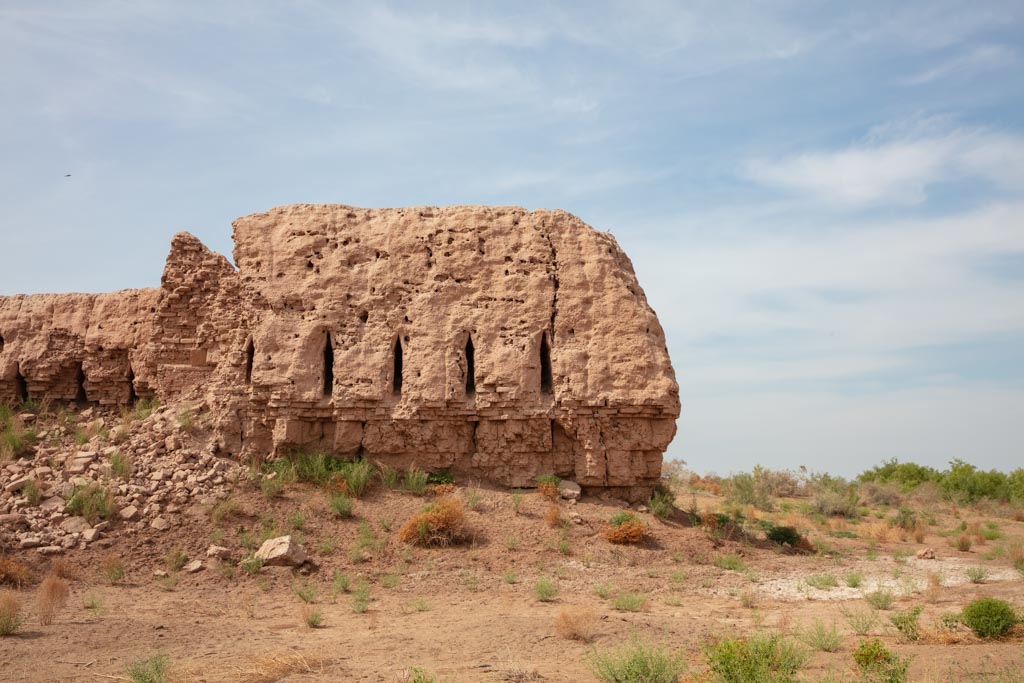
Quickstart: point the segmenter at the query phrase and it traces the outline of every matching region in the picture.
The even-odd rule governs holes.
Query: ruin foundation
[[[0,402],[22,399],[126,404],[151,395],[165,402],[187,401],[208,409],[221,453],[258,460],[302,449],[488,480],[510,486],[532,485],[538,475],[551,473],[634,500],[647,496],[660,477],[662,455],[674,435],[679,408],[678,391],[663,332],[638,283],[630,261],[610,234],[595,231],[570,213],[505,207],[362,209],[340,205],[292,205],[235,220],[235,266],[187,233],[175,234],[159,288],[100,294],[24,295],[0,297]]]

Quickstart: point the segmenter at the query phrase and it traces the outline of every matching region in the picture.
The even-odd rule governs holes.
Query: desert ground
[[[973,599],[992,596],[1024,609],[1024,514],[1018,507],[990,501],[956,505],[932,486],[907,492],[888,484],[851,488],[830,478],[786,472],[774,492],[744,503],[728,481],[695,476],[676,465],[666,467],[662,500],[640,505],[586,493],[578,500],[562,497],[563,483],[546,478],[538,489],[512,491],[469,480],[428,484],[416,473],[373,471],[363,490],[339,476],[312,478],[291,466],[250,464],[228,468],[221,494],[156,510],[167,525],[119,519],[121,493],[90,511],[91,542],[72,535],[58,549],[20,546],[10,529],[0,545],[0,589],[18,610],[18,629],[0,640],[0,678],[5,681],[333,681],[398,682],[597,681],[595,657],[639,644],[679,655],[687,669],[678,680],[725,681],[709,667],[709,648],[724,641],[774,633],[802,654],[794,681],[868,681],[851,656],[862,642],[876,638],[900,659],[910,658],[906,681],[1020,681],[1024,673],[1024,626],[1018,623],[1002,638],[980,639],[955,616]],[[137,413],[35,406],[30,419],[13,410],[7,425],[31,423],[32,430],[0,470],[33,460],[60,483],[62,468],[83,450],[110,453],[156,419],[171,427],[183,450],[207,448],[202,408],[186,413],[168,406]],[[439,500],[464,514],[451,539],[402,532],[406,522]],[[91,468],[93,481],[116,492],[128,491],[146,470],[144,448],[135,459]],[[253,556],[265,540],[288,535],[310,558],[299,567],[261,565]],[[637,542],[611,543],[610,520],[628,513],[644,534]],[[1,490],[12,526],[32,508],[24,490]],[[765,532],[779,526],[793,527],[802,539],[790,545],[768,541]],[[829,515],[827,496],[853,490],[853,509]],[[51,523],[66,521],[68,511],[55,511]],[[57,590],[48,610],[41,598]],[[64,602],[54,584],[68,585]]]

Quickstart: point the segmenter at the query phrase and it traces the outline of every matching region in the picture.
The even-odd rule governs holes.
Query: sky
[[[230,257],[232,219],[287,203],[340,203],[368,207],[485,204],[564,209],[613,234],[633,260],[638,278],[663,325],[680,387],[682,414],[668,455],[698,471],[725,474],[760,465],[851,475],[891,457],[941,466],[958,457],[988,469],[1024,465],[1024,5],[1019,2],[414,2],[0,1],[0,294],[157,287],[172,234],[185,229]]]

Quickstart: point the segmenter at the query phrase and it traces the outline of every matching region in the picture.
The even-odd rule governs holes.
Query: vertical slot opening
[[[550,347],[546,331],[542,336],[540,347],[541,381],[541,392],[548,394],[553,392],[553,383]]]
[[[76,388],[75,401],[78,403],[87,403],[87,395],[85,387],[85,376],[83,367],[81,362],[78,362],[76,369],[75,380]]]
[[[129,366],[128,381],[128,397],[127,402],[130,407],[135,404],[137,400],[137,396],[135,388],[135,375],[133,369]]]
[[[26,379],[20,371],[20,367],[16,367],[16,375],[15,379],[17,398],[23,403],[29,402],[30,398]]]
[[[255,349],[253,340],[250,338],[247,343],[246,352],[245,377],[245,383],[250,385],[252,378],[252,373],[254,361]]]
[[[466,378],[465,393],[469,396],[475,394],[475,351],[471,336],[467,334],[467,340],[465,349],[466,367]]]
[[[328,396],[332,395],[333,391],[334,375],[334,356],[332,340],[329,331],[326,335],[323,353],[323,361],[324,365],[323,372],[323,384],[322,391],[323,395]]]
[[[393,365],[392,388],[392,393],[396,395],[401,394],[403,379],[403,351],[400,337],[396,339],[393,350]]]

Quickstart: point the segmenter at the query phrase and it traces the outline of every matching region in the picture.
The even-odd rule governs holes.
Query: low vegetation
[[[443,547],[466,541],[469,537],[463,506],[460,500],[454,497],[445,496],[424,507],[422,511],[408,520],[400,529],[399,536],[402,541],[413,545]]]
[[[640,543],[647,537],[647,525],[630,512],[623,511],[613,515],[605,526],[602,532],[606,540],[612,543],[619,544]]]
[[[796,673],[802,668],[808,656],[800,647],[779,634],[755,634],[745,638],[726,638],[708,645],[704,651],[713,681],[721,683],[788,683],[795,680]]]
[[[1019,620],[1013,609],[1006,601],[992,598],[981,598],[972,602],[965,607],[961,614],[961,620],[967,626],[980,638],[999,638],[1005,636],[1009,631]]]
[[[635,639],[631,643],[613,649],[592,651],[588,657],[587,662],[592,673],[603,683],[676,683],[681,675],[686,671],[686,656],[684,652],[671,650],[663,646],[649,646]]]

